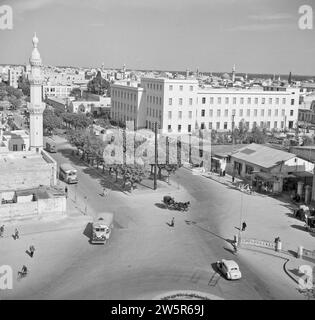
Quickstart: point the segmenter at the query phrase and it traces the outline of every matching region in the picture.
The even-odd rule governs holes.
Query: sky
[[[247,73],[266,73],[286,74],[315,75],[315,0],[0,0],[0,5],[10,5],[13,10],[13,30],[0,30],[0,64],[27,64],[32,48],[32,38],[35,30],[39,39],[38,47],[45,65],[51,65],[91,67],[99,67],[103,64],[109,68],[120,68],[125,62],[127,69],[166,70],[197,70],[204,72],[230,72],[234,63],[238,72]],[[298,23],[301,16],[299,9],[301,5],[308,5],[313,8],[314,30],[300,30]]]

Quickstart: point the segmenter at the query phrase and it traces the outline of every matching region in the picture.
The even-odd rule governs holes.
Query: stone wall
[[[21,203],[4,204],[0,204],[0,221],[3,222],[7,221],[37,218],[38,219],[48,217],[60,217],[66,214],[66,197],[53,197],[55,198],[41,199],[36,201]]]

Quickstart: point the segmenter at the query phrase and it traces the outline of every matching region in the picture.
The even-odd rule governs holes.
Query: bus
[[[45,150],[51,153],[56,153],[56,145],[55,141],[54,141],[51,139],[46,139],[45,148]]]
[[[64,163],[60,165],[59,178],[65,182],[69,184],[73,184],[78,183],[77,172],[77,171],[74,167],[67,163]]]

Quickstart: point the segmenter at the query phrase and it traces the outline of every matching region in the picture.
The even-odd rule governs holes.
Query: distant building
[[[7,132],[3,132],[2,137],[2,144],[3,148],[0,151],[25,151],[29,150],[29,136],[27,132],[23,130],[14,130]]]
[[[71,92],[75,87],[71,85],[43,85],[43,99],[48,98],[55,97],[60,98],[64,98],[69,97]]]
[[[51,97],[46,99],[46,103],[49,107],[50,106],[56,110],[60,111],[61,112],[66,112],[67,110],[67,106],[70,101],[69,99],[64,99],[55,97]]]
[[[119,121],[134,120],[137,128],[144,128],[153,129],[156,121],[163,133],[183,134],[190,133],[197,129],[203,129],[223,131],[232,130],[233,124],[237,127],[242,125],[250,129],[257,127],[279,130],[293,129],[298,119],[299,97],[299,88],[283,88],[283,90],[273,90],[269,87],[250,89],[224,88],[215,89],[210,87],[200,88],[198,80],[192,79],[142,78],[140,83],[134,83],[130,81],[122,81],[111,86],[112,108],[112,119]]]
[[[81,99],[75,101],[71,101],[69,104],[68,109],[69,112],[78,113],[88,113],[93,115],[96,116],[103,114],[108,114],[108,116],[110,116],[111,108],[111,97],[106,97],[98,96],[97,95],[98,99],[94,99],[95,97],[92,99],[87,100]]]
[[[19,78],[23,75],[23,67],[10,67],[8,71],[8,77],[9,85],[15,88],[18,88],[18,82]]]

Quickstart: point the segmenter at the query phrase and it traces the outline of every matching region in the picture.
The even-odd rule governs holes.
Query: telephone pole
[[[157,122],[155,122],[154,133],[155,131],[155,152],[154,159],[155,157],[154,162],[154,190],[158,189],[157,188],[157,166],[158,156],[157,139]]]

